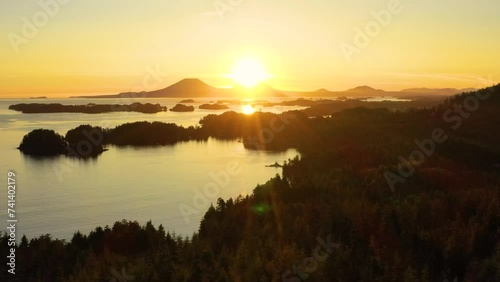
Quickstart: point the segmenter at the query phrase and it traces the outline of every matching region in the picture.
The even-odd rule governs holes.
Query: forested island
[[[189,106],[182,104],[176,104],[172,109],[171,107],[170,111],[177,112],[193,112],[195,110],[194,107],[195,106]]]
[[[145,226],[133,221],[116,222],[113,226],[98,227],[88,234],[75,233],[70,241],[54,239],[47,235],[30,239],[23,237],[17,251],[21,267],[15,277],[20,281],[108,281],[113,278],[112,269],[124,269],[136,281],[304,281],[449,281],[500,281],[500,103],[500,85],[489,88],[452,97],[437,106],[419,109],[399,110],[356,108],[339,111],[330,115],[310,118],[301,110],[281,114],[257,113],[245,115],[232,112],[204,117],[198,127],[185,128],[170,124],[142,122],[122,125],[112,129],[103,129],[103,144],[132,145],[168,144],[180,140],[210,137],[232,139],[243,139],[257,149],[297,148],[302,156],[284,163],[281,172],[265,184],[257,186],[251,195],[230,199],[221,199],[206,212],[198,231],[188,239],[166,232],[163,226],[156,227],[149,221]],[[8,234],[1,236],[0,251],[7,253]],[[5,270],[0,275],[1,281],[8,281]],[[67,141],[67,137],[54,139],[54,143]],[[96,126],[84,128],[95,133]]]
[[[189,103],[196,103],[196,101],[192,99],[184,99],[179,102],[179,103],[183,104],[184,102],[184,104]]]
[[[372,108],[386,108],[392,110],[405,110],[413,108],[419,108],[436,106],[446,99],[442,97],[421,97],[413,101],[404,102],[392,101],[370,102],[357,99],[341,100],[336,100],[324,99],[316,100],[300,98],[295,100],[273,103],[266,101],[253,101],[254,104],[260,104],[265,107],[282,106],[300,106],[309,107],[303,112],[309,116],[325,116],[342,110],[359,107]],[[64,105],[57,103],[46,104],[38,103],[26,103],[11,105],[9,109],[26,113],[84,113],[93,114],[113,112],[130,112],[155,113],[167,111],[167,107],[156,104],[146,103],[144,104],[136,102],[128,105],[110,104],[97,104],[91,103],[83,105]],[[230,108],[222,102],[227,102],[235,104],[240,104],[243,102],[236,100],[227,100],[212,104],[201,104],[198,109],[215,110],[221,110]],[[176,112],[189,112],[194,111],[194,106],[190,106],[179,103],[169,110]],[[183,100],[187,103],[191,103],[195,100]]]
[[[133,103],[128,105],[112,104],[97,104],[91,103],[84,105],[64,105],[57,103],[46,104],[36,103],[27,104],[23,103],[9,106],[9,109],[22,112],[23,113],[82,113],[93,114],[113,112],[130,112],[151,113],[155,113],[167,111],[167,108],[158,104],[144,103],[146,104],[138,103]]]
[[[199,106],[199,109],[214,110],[220,110],[229,109],[229,107],[225,105],[221,104],[203,104]]]
[[[130,146],[145,146],[172,145],[178,142],[194,140],[205,140],[211,137],[222,139],[242,139],[245,147],[249,149],[278,150],[285,150],[291,147],[301,149],[308,147],[315,147],[316,135],[304,135],[302,130],[322,132],[321,126],[326,117],[339,118],[343,116],[378,115],[397,120],[401,116],[408,115],[407,110],[419,108],[428,109],[439,109],[438,99],[410,102],[367,102],[356,100],[342,101],[297,99],[278,104],[292,106],[303,105],[311,106],[303,110],[296,110],[277,114],[258,112],[248,115],[231,111],[218,115],[207,115],[201,119],[198,126],[185,128],[174,124],[159,122],[137,122],[124,124],[113,128],[103,128],[86,125],[71,130],[70,133],[80,132],[80,138],[69,141],[57,133],[49,130],[36,130],[25,136],[18,149],[27,155],[50,156],[62,154],[72,156],[96,156],[104,151],[103,146],[109,145]],[[84,150],[93,152],[76,154],[74,150],[67,150],[67,147],[76,148],[82,143],[87,143],[85,135],[94,132],[99,138],[99,144],[86,145]],[[194,111],[194,107],[178,104],[170,111],[183,112]],[[219,103],[210,105],[214,110],[228,107]],[[341,111],[345,111],[338,115],[332,115]],[[45,140],[43,145],[40,140]],[[200,108],[206,108],[203,104]]]
[[[376,101],[368,101],[360,99],[314,99],[316,100],[302,98],[286,101],[273,103],[269,102],[260,103],[265,107],[282,106],[297,106],[308,107],[302,111],[310,117],[317,117],[330,115],[343,110],[362,107],[369,109],[374,109],[385,108],[392,111],[425,108],[430,108],[438,105],[444,102],[447,98],[443,96],[439,96],[433,97],[429,96],[427,97],[412,97],[415,99],[402,102],[403,101],[395,101],[385,100],[374,102]]]
[[[290,133],[277,135],[275,139],[268,143],[262,135],[261,130],[266,124],[273,122],[293,122],[298,123],[307,122],[307,117],[299,111],[295,111],[280,115],[269,113],[257,113],[249,115],[233,112],[227,112],[220,115],[208,115],[201,119],[198,126],[185,127],[170,123],[144,121],[140,122],[127,123],[111,128],[105,128],[89,125],[82,125],[69,131],[64,136],[51,130],[45,129],[36,129],[24,136],[18,149],[26,155],[45,156],[66,155],[76,157],[96,156],[103,152],[103,146],[109,145],[126,146],[153,146],[172,145],[180,142],[194,140],[206,140],[211,137],[226,140],[243,138],[245,147],[252,149],[285,150],[291,143],[284,140]],[[84,153],[78,153],[70,148],[78,149]],[[299,130],[298,126],[295,130]]]

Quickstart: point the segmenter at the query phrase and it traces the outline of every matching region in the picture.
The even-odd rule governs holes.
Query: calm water
[[[169,146],[151,148],[113,147],[95,160],[86,161],[62,157],[38,159],[22,155],[16,148],[24,135],[36,128],[52,129],[61,134],[81,124],[101,125],[107,127],[141,120],[171,122],[186,126],[197,124],[202,117],[210,113],[218,114],[225,111],[198,111],[187,113],[166,112],[155,114],[128,113],[88,114],[65,113],[61,114],[23,114],[7,109],[10,104],[32,102],[73,104],[100,103],[121,103],[115,99],[83,100],[73,99],[47,100],[0,100],[0,153],[2,157],[0,164],[1,178],[6,187],[7,171],[15,171],[17,185],[16,210],[18,222],[17,231],[19,239],[23,233],[29,238],[49,233],[54,237],[68,239],[78,230],[87,233],[97,226],[111,225],[120,219],[135,220],[144,223],[150,220],[157,226],[161,223],[167,229],[183,235],[190,235],[197,230],[201,219],[211,202],[215,203],[218,197],[226,199],[240,195],[250,194],[257,184],[262,184],[281,170],[264,166],[295,157],[298,153],[294,150],[277,153],[245,150],[242,143],[234,141],[228,142],[211,139],[206,142],[187,142]],[[7,187],[0,194],[0,209],[6,220]],[[180,99],[150,99],[146,102],[159,103],[170,108]],[[263,110],[275,112],[294,109],[294,107],[272,107]],[[241,111],[241,105],[231,105],[231,110]],[[197,101],[203,103],[217,99]]]
[[[413,100],[409,99],[399,98],[387,96],[383,96],[385,97],[374,97],[363,99],[362,100],[362,101],[371,102],[382,102],[386,101],[393,102],[410,102]]]

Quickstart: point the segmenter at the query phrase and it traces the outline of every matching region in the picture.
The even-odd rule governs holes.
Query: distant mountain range
[[[210,85],[196,78],[187,78],[165,88],[153,91],[133,92],[125,92],[117,94],[86,96],[74,96],[70,98],[198,98],[221,97],[299,97],[379,97],[387,96],[394,97],[438,96],[451,96],[460,93],[474,91],[477,89],[469,88],[462,89],[444,88],[435,89],[425,88],[417,88],[405,89],[398,91],[387,91],[379,89],[375,89],[369,86],[361,86],[343,91],[330,91],[326,89],[321,89],[311,92],[284,91],[275,89],[267,84],[261,83],[250,89],[240,86],[229,88],[218,88]]]
[[[449,88],[417,88],[405,89],[398,91],[389,91],[373,88],[369,86],[359,86],[354,88],[343,91],[331,91],[324,89],[320,89],[313,92],[288,92],[294,95],[291,96],[322,97],[399,97],[403,98],[408,97],[431,96],[452,96],[461,93],[475,91],[478,89],[470,88],[459,89]]]
[[[431,89],[427,88],[413,88],[409,89],[404,89],[399,92],[412,94],[415,93],[425,94],[432,95],[430,94],[437,95],[449,96],[454,95],[459,93],[468,92],[472,92],[478,90],[474,88],[455,89],[451,88]]]

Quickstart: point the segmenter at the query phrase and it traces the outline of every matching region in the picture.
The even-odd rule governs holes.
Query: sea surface
[[[110,146],[107,152],[92,160],[80,160],[63,156],[42,159],[25,156],[16,149],[26,133],[39,128],[52,129],[63,135],[69,130],[83,124],[111,127],[128,122],[143,121],[158,121],[174,123],[185,126],[196,125],[203,116],[210,114],[220,114],[227,110],[214,111],[197,109],[200,103],[214,102],[220,99],[198,99],[194,105],[197,110],[186,113],[164,112],[153,114],[131,113],[122,112],[99,114],[62,113],[40,114],[24,114],[8,109],[9,105],[18,103],[105,104],[128,104],[134,102],[158,103],[171,109],[180,99],[158,99],[39,99],[0,99],[0,172],[4,188],[0,194],[0,211],[4,218],[4,225],[7,226],[7,172],[14,172],[16,181],[16,214],[18,239],[24,234],[30,239],[45,234],[51,234],[53,238],[70,239],[76,230],[86,234],[98,226],[112,226],[114,222],[124,219],[137,221],[143,225],[150,219],[155,226],[162,224],[166,230],[188,237],[198,230],[201,219],[211,204],[216,203],[218,198],[228,199],[251,194],[256,185],[263,184],[272,177],[282,172],[280,168],[265,167],[276,162],[280,163],[298,155],[298,151],[292,149],[282,152],[272,152],[248,150],[238,141],[222,141],[211,139],[205,142],[184,142],[171,146],[143,148]],[[278,113],[303,107],[279,107],[262,108],[255,106],[256,110]],[[241,112],[249,108],[242,105],[229,104],[230,110]]]

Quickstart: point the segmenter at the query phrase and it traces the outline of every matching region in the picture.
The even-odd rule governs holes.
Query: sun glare
[[[235,64],[229,77],[233,79],[237,83],[242,85],[248,88],[250,88],[267,79],[271,78],[271,76],[266,69],[259,59],[252,57],[245,57],[238,60]]]
[[[253,114],[256,111],[255,108],[248,104],[249,105],[242,105],[242,110],[241,108],[242,113],[246,114],[247,115]]]

